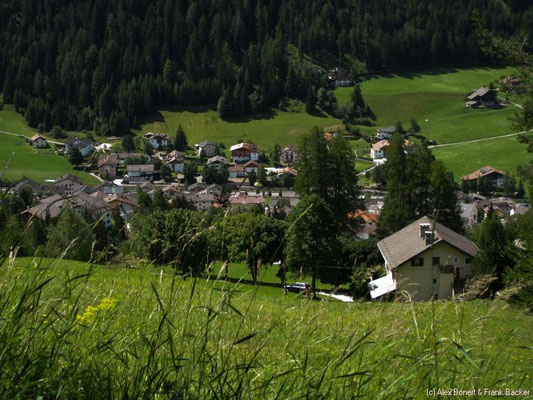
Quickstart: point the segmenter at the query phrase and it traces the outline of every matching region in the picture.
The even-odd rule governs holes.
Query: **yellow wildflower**
[[[82,315],[77,315],[77,320],[81,323],[88,323],[92,321],[96,316],[97,312],[102,311],[106,311],[112,308],[116,304],[116,300],[111,298],[106,297],[102,299],[100,303],[97,307],[91,306],[87,306],[87,307]]]

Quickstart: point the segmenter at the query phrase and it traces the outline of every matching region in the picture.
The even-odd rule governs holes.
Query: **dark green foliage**
[[[67,137],[67,136],[59,126],[55,125],[56,126],[53,126],[51,133],[52,137],[56,139],[62,139]]]
[[[76,166],[80,165],[84,160],[83,156],[80,151],[78,147],[73,147],[70,151],[68,156],[69,160],[70,163]]]
[[[135,149],[135,143],[133,137],[134,136],[127,134],[129,135],[125,135],[122,139],[122,147],[128,152],[133,152]]]
[[[69,209],[65,209],[53,227],[50,228],[49,239],[46,246],[45,253],[48,257],[62,257],[73,260],[86,261],[90,260],[92,255],[92,245],[94,240],[93,231],[93,226],[89,225],[83,217]]]
[[[501,278],[502,273],[505,267],[509,265],[509,261],[505,253],[506,239],[504,227],[499,220],[497,213],[490,211],[488,216],[483,220],[477,242],[480,251],[476,260],[476,268],[478,273],[487,273],[495,275]]]
[[[174,149],[179,151],[183,151],[187,150],[188,146],[188,143],[186,135],[184,130],[181,124],[178,127],[174,141],[173,145]]]
[[[211,165],[211,166],[205,166],[202,172],[203,181],[208,184],[214,184],[214,183],[222,185],[225,184],[229,176],[229,174],[226,166],[219,167]]]
[[[196,176],[197,172],[198,172],[196,167],[190,164],[186,164],[184,167],[184,172],[183,172],[186,182],[190,185],[196,182]]]
[[[410,132],[413,133],[417,133],[421,131],[421,129],[418,123],[414,117],[411,117],[410,120]]]
[[[156,211],[145,217],[136,219],[132,222],[133,226],[132,233],[132,248],[139,257],[146,257],[151,261],[157,264],[173,266],[179,272],[197,275],[201,273],[209,261],[208,253],[207,238],[201,214],[191,211],[180,209],[174,209],[167,212]]]
[[[298,273],[302,273],[312,277],[311,288],[314,294],[316,287],[316,279],[320,276],[330,276],[329,270],[337,270],[340,245],[337,237],[339,226],[335,221],[334,214],[323,199],[316,194],[312,194],[301,199],[289,217],[289,228],[287,232],[286,249],[286,266],[288,270]]]
[[[308,90],[306,100],[306,109],[307,113],[312,114],[316,111],[316,107],[317,99],[313,87],[309,87]]]

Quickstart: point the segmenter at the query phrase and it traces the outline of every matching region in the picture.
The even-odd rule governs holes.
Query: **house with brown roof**
[[[152,147],[152,148],[156,150],[167,149],[170,147],[170,143],[171,143],[170,139],[166,134],[160,133],[154,133],[150,132],[144,135]]]
[[[78,177],[71,174],[66,175],[62,176],[54,182],[50,184],[50,186],[54,192],[66,196],[70,196],[80,191],[85,187],[82,180]]]
[[[99,175],[102,177],[107,175],[109,179],[114,179],[117,175],[117,170],[119,162],[117,157],[113,155],[101,155],[99,159],[98,164]]]
[[[238,144],[237,144],[230,147],[231,157],[232,155],[232,161],[237,164],[245,163],[251,160],[254,161],[259,161],[259,149],[256,145],[248,143],[243,142]]]
[[[127,165],[127,178],[135,180],[136,179],[145,179],[149,180],[153,177],[155,170],[153,164],[142,164],[138,165]]]
[[[45,137],[39,134],[37,134],[27,140],[32,147],[37,148],[45,148],[49,147],[49,145]]]
[[[94,143],[91,139],[87,138],[80,138],[76,136],[76,137],[69,139],[65,142],[65,152],[68,156],[74,148],[78,148],[83,157],[87,156],[94,151]]]
[[[499,105],[497,97],[497,92],[491,88],[482,87],[472,91],[466,98],[465,106],[475,108],[480,107],[493,107]]]
[[[264,197],[260,195],[258,196],[252,196],[242,192],[233,192],[229,197],[229,207],[236,207],[249,208],[254,206],[259,205],[263,207],[266,206],[266,201]]]
[[[165,165],[169,166],[170,168],[173,172],[182,173],[184,170],[184,164],[185,160],[183,156],[176,150],[174,150],[165,157],[164,160]]]
[[[463,186],[466,190],[472,191],[476,191],[480,187],[488,191],[495,190],[499,190],[503,189],[504,183],[505,172],[491,166],[485,166],[467,175],[462,176]]]
[[[352,82],[351,81],[349,72],[345,69],[338,67],[336,67],[328,71],[328,80],[336,87],[341,87],[350,86]]]
[[[378,248],[384,258],[386,271],[392,273],[397,283],[397,290],[407,292],[413,301],[427,301],[433,298],[444,299],[454,296],[465,280],[473,275],[473,260],[478,253],[478,248],[474,243],[465,237],[438,223],[428,217],[424,216],[395,233],[378,242]]]

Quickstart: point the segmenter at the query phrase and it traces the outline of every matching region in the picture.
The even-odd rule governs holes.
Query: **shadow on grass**
[[[452,66],[446,67],[428,67],[419,69],[415,69],[407,71],[402,71],[375,73],[371,73],[364,75],[363,80],[366,81],[377,78],[388,78],[390,79],[399,77],[408,79],[421,78],[424,76],[429,76],[442,75],[456,73],[460,71],[471,70],[477,70],[481,69],[483,70],[504,69],[508,67],[505,65],[495,64],[497,65]]]

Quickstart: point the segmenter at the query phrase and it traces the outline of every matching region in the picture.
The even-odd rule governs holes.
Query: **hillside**
[[[0,299],[11,307],[0,323],[5,349],[12,356],[0,358],[0,366],[7,375],[17,374],[17,381],[4,381],[2,391],[5,395],[18,394],[33,397],[34,392],[75,397],[139,397],[156,392],[160,398],[171,398],[178,393],[185,398],[207,398],[232,397],[236,389],[245,398],[294,397],[350,398],[355,393],[364,398],[423,397],[431,387],[487,388],[498,387],[527,388],[531,372],[530,336],[533,320],[498,301],[446,302],[411,304],[392,303],[352,304],[310,301],[294,296],[254,294],[254,287],[228,285],[163,275],[154,270],[91,266],[82,263],[41,261],[38,276],[30,259],[17,259],[13,266],[1,269]],[[24,330],[32,326],[32,336],[15,335],[15,325]],[[38,367],[38,362],[45,354],[47,368]]]

